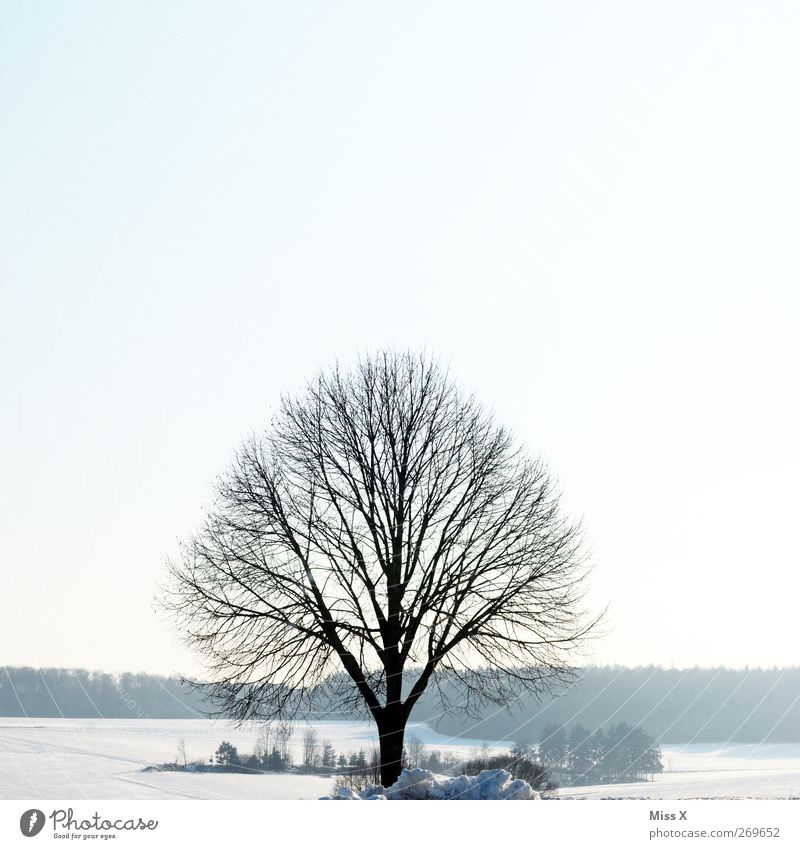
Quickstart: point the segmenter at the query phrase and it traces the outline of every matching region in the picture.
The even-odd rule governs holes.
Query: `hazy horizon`
[[[800,664],[782,666],[776,665],[746,666],[727,666],[723,665],[713,666],[692,665],[688,666],[667,666],[651,663],[644,663],[631,665],[612,663],[595,663],[576,666],[573,670],[578,672],[590,669],[604,670],[611,669],[637,670],[644,669],[655,669],[671,672],[706,671],[724,670],[734,672],[755,671],[791,671],[800,669]],[[0,663],[0,670],[5,670],[25,668],[70,672],[81,671],[115,676],[127,674],[169,678],[181,678],[181,671],[161,672],[140,668],[111,669],[74,666],[55,666]],[[186,673],[187,678],[203,683],[202,675],[193,676]]]
[[[9,665],[199,674],[200,669],[152,606],[166,558],[201,519],[215,481],[246,434],[267,424],[282,392],[295,392],[322,367],[386,345],[431,351],[552,469],[571,515],[582,517],[595,565],[589,600],[594,611],[610,605],[605,635],[576,664],[797,667],[798,556],[794,531],[800,474],[800,402],[797,397],[800,191],[800,116],[792,106],[800,73],[800,6],[710,3],[570,5],[425,3],[395,6],[340,2],[289,7],[241,2],[193,10],[151,2],[34,5],[12,0],[0,9],[0,140],[0,390],[5,403],[0,422],[0,559],[5,604],[0,636]]]

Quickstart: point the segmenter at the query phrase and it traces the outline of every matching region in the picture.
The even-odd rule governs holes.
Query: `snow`
[[[188,758],[207,760],[222,740],[228,740],[242,752],[252,751],[258,732],[252,727],[238,728],[220,720],[95,720],[0,718],[0,799],[47,798],[128,799],[316,799],[332,792],[333,780],[330,775],[273,774],[261,775],[173,772],[143,772],[144,767],[175,760],[178,737],[185,737]],[[800,795],[800,745],[723,745],[662,746],[665,770],[654,782],[560,789],[559,797],[584,798],[622,797],[664,799],[714,797],[780,798]],[[321,739],[331,739],[337,751],[369,750],[376,739],[372,726],[364,723],[323,721],[313,723]],[[482,741],[448,738],[419,723],[409,725],[409,733],[421,739],[426,745],[463,756],[473,755]],[[299,762],[304,726],[298,722],[294,742],[294,760]],[[509,744],[490,740],[494,749],[507,749]]]
[[[385,789],[379,785],[370,786],[359,794],[348,788],[342,788],[333,796],[326,796],[321,798],[339,800],[532,800],[540,798],[527,782],[520,779],[512,779],[510,773],[503,769],[483,770],[476,776],[463,775],[455,777],[438,776],[427,770],[417,768],[403,770],[396,783]]]
[[[142,772],[146,766],[175,761],[178,737],[185,738],[187,759],[207,761],[222,740],[228,740],[244,754],[253,750],[259,731],[252,725],[238,727],[224,721],[202,720],[0,718],[0,799],[28,798],[149,799],[316,799],[331,792],[334,779],[329,775],[305,775],[288,773],[260,775],[177,772]],[[378,742],[374,726],[361,722],[325,721],[312,723],[321,740],[330,739],[338,752],[369,750]],[[466,757],[473,754],[482,741],[449,738],[419,723],[409,723],[408,732],[430,746]],[[301,760],[304,723],[297,722],[291,747],[295,763]],[[494,748],[507,748],[509,744],[497,742]]]
[[[655,776],[653,782],[587,786],[561,789],[557,795],[561,798],[599,799],[604,798],[664,799],[707,798],[759,798],[770,799],[800,796],[800,744],[692,744],[688,745],[665,745],[661,747],[664,772]]]

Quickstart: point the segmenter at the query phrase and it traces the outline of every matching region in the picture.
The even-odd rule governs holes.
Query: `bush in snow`
[[[531,800],[540,798],[539,794],[523,779],[513,779],[510,773],[504,769],[484,770],[477,775],[462,775],[454,777],[438,777],[428,770],[417,768],[403,770],[396,783],[385,789],[379,785],[371,785],[358,792],[350,788],[338,788],[334,796],[321,797],[325,799],[347,800]]]
[[[536,762],[530,754],[523,751],[518,747],[508,753],[491,755],[482,754],[464,762],[462,766],[462,771],[467,774],[478,774],[486,770],[505,770],[511,773],[514,778],[522,779],[538,792],[548,794],[555,790],[556,786],[552,781],[548,772],[542,765]]]

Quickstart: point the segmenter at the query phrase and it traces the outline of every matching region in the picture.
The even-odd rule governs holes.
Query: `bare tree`
[[[260,725],[254,749],[254,754],[259,763],[263,764],[272,752],[272,728],[270,722],[265,722]]]
[[[444,367],[423,354],[384,352],[362,359],[350,373],[336,367],[320,374],[299,397],[285,397],[269,429],[245,441],[228,473],[219,480],[216,501],[200,531],[183,545],[180,558],[172,562],[166,599],[187,642],[204,657],[210,676],[210,692],[224,714],[240,719],[290,716],[325,701],[333,711],[361,703],[378,725],[382,782],[392,784],[401,769],[404,729],[412,709],[426,690],[449,694],[445,708],[459,707],[469,712],[486,703],[508,704],[524,690],[540,692],[570,670],[569,655],[594,626],[581,609],[587,566],[579,526],[562,515],[557,490],[542,461],[529,457],[507,429],[497,424],[472,396],[462,394]]]
[[[187,766],[187,760],[186,743],[185,738],[181,736],[178,739],[177,747],[176,764]]]
[[[303,764],[306,769],[310,769],[319,765],[319,755],[320,745],[318,732],[312,726],[308,726],[304,732],[303,737]]]
[[[275,745],[280,759],[284,766],[288,765],[292,762],[291,751],[291,742],[294,732],[294,725],[289,721],[283,720],[279,722],[275,731]]]
[[[404,765],[411,768],[422,766],[427,754],[426,746],[417,736],[411,735],[405,740],[405,750]]]

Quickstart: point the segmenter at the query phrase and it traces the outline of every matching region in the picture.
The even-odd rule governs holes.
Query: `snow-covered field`
[[[257,736],[256,726],[239,728],[223,721],[199,720],[29,719],[0,717],[0,799],[29,798],[69,799],[74,798],[108,799],[137,798],[244,799],[317,798],[331,792],[334,780],[329,776],[289,774],[278,775],[202,774],[141,772],[145,766],[175,761],[179,737],[185,740],[187,759],[207,761],[222,740],[230,741],[243,754],[253,751]],[[337,752],[368,751],[377,741],[373,726],[354,722],[332,721],[313,723],[321,741],[330,739]],[[475,751],[483,741],[446,737],[421,724],[410,723],[407,731],[429,746],[466,756]],[[307,724],[297,722],[292,744],[294,762],[302,761],[302,737]]]
[[[175,760],[178,738],[184,737],[188,759],[208,759],[223,739],[232,742],[243,754],[252,750],[258,733],[254,727],[237,728],[219,720],[77,720],[0,718],[0,798],[101,799],[151,798],[156,799],[314,799],[331,792],[333,781],[329,776],[289,774],[250,775],[142,772],[145,766]],[[562,789],[559,795],[580,798],[624,797],[647,798],[746,797],[776,798],[800,795],[800,745],[725,745],[663,746],[665,772],[649,783]],[[330,739],[337,751],[369,750],[377,738],[369,724],[330,721],[313,723],[321,740]],[[430,747],[465,755],[472,754],[484,741],[445,737],[422,724],[411,724],[408,731]],[[293,742],[294,760],[300,761],[304,724],[297,723]],[[506,749],[509,744],[490,740],[490,746]]]
[[[667,799],[732,797],[781,798],[800,795],[800,744],[772,744],[760,746],[749,744],[662,745],[664,772],[655,776],[654,782],[564,788],[558,793],[560,797],[600,799],[610,797]]]

